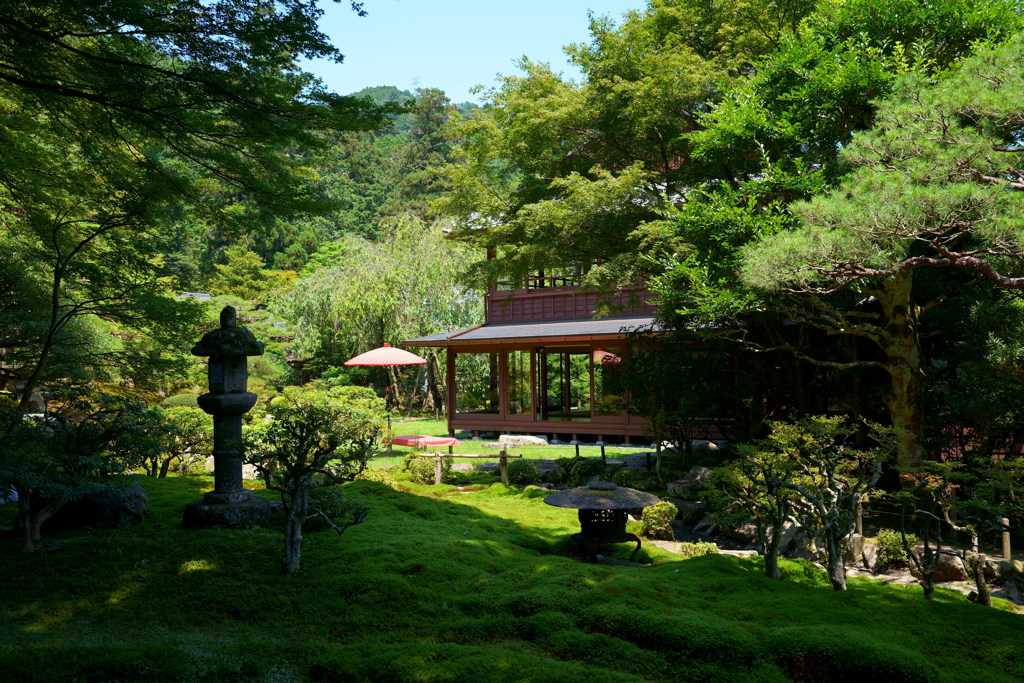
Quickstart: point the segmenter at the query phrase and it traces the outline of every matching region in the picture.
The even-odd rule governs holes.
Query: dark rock
[[[687,501],[680,499],[671,497],[667,497],[662,499],[674,504],[677,509],[677,514],[676,519],[680,520],[686,524],[691,525],[697,522],[707,514],[708,503],[701,501]]]
[[[144,511],[148,509],[148,498],[144,489],[139,486],[123,487],[106,486],[86,493],[80,497],[65,504],[49,519],[42,524],[43,533],[86,528],[114,529],[135,525],[142,521]]]
[[[561,482],[564,476],[564,471],[560,466],[555,466],[550,468],[540,470],[540,480],[543,482],[548,482],[553,484],[557,484]]]
[[[725,528],[724,532],[726,536],[738,542],[746,544],[752,544],[757,542],[757,529],[755,525],[748,522],[734,528]]]
[[[711,515],[707,515],[699,521],[693,528],[695,532],[710,535],[714,535],[719,527],[717,520]]]
[[[691,500],[699,498],[705,485],[710,481],[713,475],[713,470],[705,467],[698,466],[691,469],[687,476],[680,480],[672,482],[668,485],[668,492],[670,496]]]

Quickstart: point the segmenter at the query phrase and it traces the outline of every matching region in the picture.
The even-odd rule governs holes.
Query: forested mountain
[[[321,137],[327,142],[310,169],[328,202],[323,211],[286,219],[272,219],[263,230],[240,235],[225,231],[205,221],[182,216],[170,229],[164,257],[181,280],[184,290],[207,291],[218,267],[228,262],[227,249],[241,244],[262,259],[266,268],[284,271],[310,270],[310,260],[319,254],[314,265],[324,265],[338,249],[333,243],[352,234],[375,242],[386,232],[385,223],[393,217],[408,214],[426,218],[428,204],[445,190],[445,180],[427,169],[449,163],[452,143],[448,120],[458,112],[466,114],[479,106],[469,102],[454,106],[441,90],[423,88],[413,93],[390,86],[369,87],[352,94],[376,105],[402,105],[402,112],[389,114],[388,119],[374,131],[325,133]]]
[[[413,93],[406,90],[400,90],[394,86],[374,86],[365,88],[352,94],[353,97],[362,97],[367,98],[377,104],[392,103],[406,104],[413,101],[417,98]],[[407,133],[412,123],[410,114],[396,114],[389,117],[394,123],[394,133]],[[467,116],[472,110],[482,108],[478,104],[470,102],[464,102],[454,105],[460,115]]]

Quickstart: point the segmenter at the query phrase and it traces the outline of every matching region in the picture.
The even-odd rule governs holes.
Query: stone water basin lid
[[[629,488],[618,487],[613,483],[602,480],[598,477],[593,477],[586,486],[559,491],[548,496],[543,500],[547,504],[558,507],[577,509],[612,510],[638,509],[654,505],[661,500],[656,496]]]

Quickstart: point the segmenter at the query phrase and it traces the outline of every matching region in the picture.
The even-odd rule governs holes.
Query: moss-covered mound
[[[786,581],[773,583],[759,574],[759,562],[715,554],[683,560],[651,546],[642,551],[654,567],[639,568],[583,564],[567,537],[577,529],[574,511],[545,506],[538,488],[418,486],[399,475],[397,490],[370,480],[347,485],[348,498],[370,508],[370,519],[340,536],[327,531],[306,534],[301,572],[288,580],[280,568],[282,537],[279,529],[185,531],[179,527],[183,506],[213,485],[208,475],[144,481],[152,505],[147,522],[129,529],[51,535],[49,553],[23,557],[14,535],[1,535],[0,671],[4,681],[473,681],[482,682],[559,681],[822,681],[893,682],[983,680],[990,683],[1024,680],[1024,617],[978,606],[942,589],[931,604],[922,600],[920,588],[902,589],[856,578],[848,592],[836,594],[813,566],[783,561]],[[627,556],[632,547],[623,544],[616,552]]]

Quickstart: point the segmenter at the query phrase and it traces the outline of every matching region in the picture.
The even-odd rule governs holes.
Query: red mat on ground
[[[417,435],[411,436],[397,436],[392,440],[393,445],[420,448],[436,446],[455,446],[460,445],[459,440],[453,437],[441,437]]]

